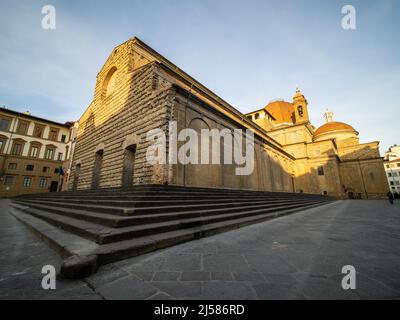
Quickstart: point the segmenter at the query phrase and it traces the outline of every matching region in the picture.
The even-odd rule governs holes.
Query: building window
[[[106,97],[108,96],[114,91],[116,82],[116,74],[117,76],[116,70],[117,70],[114,66],[108,73],[105,79],[104,84],[104,96]]]
[[[32,183],[32,178],[30,177],[24,177],[23,181],[23,185],[26,189],[27,188],[31,187]]]
[[[6,142],[8,140],[4,139],[0,139],[0,153],[3,153],[5,148]]]
[[[35,125],[33,136],[38,138],[42,138],[43,136],[44,130],[44,126],[36,124]]]
[[[400,167],[400,163],[397,163],[397,167]]]
[[[252,116],[250,115],[246,117],[249,119],[252,120]]]
[[[65,142],[66,140],[66,135],[62,135],[61,138],[61,142]]]
[[[34,165],[27,165],[26,167],[26,171],[33,171],[34,169]]]
[[[63,159],[63,153],[59,152],[57,158],[58,161],[62,161]]]
[[[39,153],[40,149],[38,146],[31,146],[30,155],[30,157],[37,158],[39,157]]]
[[[303,107],[301,106],[298,107],[298,113],[300,117],[301,115],[301,118],[304,114]]]
[[[4,181],[4,185],[9,187],[13,185],[14,179],[14,177],[12,176],[5,176]]]
[[[386,168],[390,168],[390,166],[388,165],[386,165]]]
[[[51,128],[50,131],[49,136],[49,140],[56,141],[57,141],[58,135],[58,131],[57,129]]]
[[[55,168],[54,172],[55,174],[59,174],[60,173],[60,169],[59,168]]]
[[[392,177],[392,173],[388,173],[388,177]]]
[[[318,175],[320,176],[324,176],[324,167],[323,166],[319,166],[318,169]]]
[[[50,148],[46,148],[45,157],[45,159],[49,160],[53,160],[54,158],[54,149]]]
[[[255,116],[255,120],[258,120],[260,118],[260,114],[258,113],[256,113]]]
[[[39,187],[43,189],[47,187],[47,181],[49,181],[45,178],[40,178],[39,183]]]
[[[393,187],[394,183],[393,180],[392,182],[391,180],[390,185],[392,185]]]
[[[17,168],[17,163],[9,163],[8,165],[8,169],[11,170],[16,170]]]
[[[10,119],[6,118],[2,118],[0,121],[0,130],[7,131],[9,131],[10,121]]]
[[[17,133],[22,135],[26,135],[27,133],[28,128],[29,124],[29,123],[25,121],[19,120],[18,122]]]
[[[12,156],[13,155],[19,156],[22,155],[23,147],[24,146],[23,143],[19,142],[14,142],[13,145],[11,152]]]
[[[50,172],[50,168],[48,167],[43,167],[43,172],[45,173],[49,173]]]

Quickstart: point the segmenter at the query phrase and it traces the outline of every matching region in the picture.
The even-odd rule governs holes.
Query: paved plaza
[[[0,200],[0,299],[239,299],[400,299],[400,202],[391,207],[388,201],[341,201],[281,218],[195,241],[101,267],[98,273],[86,279],[70,281],[57,279],[57,289],[48,291],[41,289],[42,278],[41,269],[43,265],[55,265],[58,269],[62,261],[60,257],[34,234],[9,213],[9,200]],[[343,276],[341,272],[344,265],[353,265],[356,270],[356,290],[343,290],[341,284]]]

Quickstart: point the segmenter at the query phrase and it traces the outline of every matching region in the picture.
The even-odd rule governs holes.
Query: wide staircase
[[[69,278],[82,277],[96,271],[97,267],[104,264],[207,236],[327,204],[335,199],[326,196],[302,194],[180,187],[176,186],[151,186],[135,186],[129,189],[104,189],[22,196],[13,199],[13,213],[20,220],[29,226],[59,250],[66,258],[60,273]]]

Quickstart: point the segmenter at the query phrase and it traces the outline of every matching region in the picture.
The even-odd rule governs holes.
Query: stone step
[[[22,196],[15,199],[13,205],[19,217],[27,224],[34,224],[37,232],[45,234],[44,239],[57,238],[56,242],[63,248],[76,248],[72,250],[67,250],[72,257],[65,260],[61,272],[69,277],[94,272],[98,263],[102,264],[141,254],[183,242],[241,227],[250,224],[301,211],[306,209],[331,203],[333,198],[327,196],[283,193],[203,188],[191,188],[175,186],[154,186],[150,185],[123,189],[119,188],[39,195]],[[82,244],[85,248],[79,249],[77,244]],[[60,242],[67,238],[65,246]],[[73,245],[67,242],[72,241]]]
[[[295,203],[301,204],[309,202],[309,200],[296,201],[296,202],[289,200],[282,200],[278,202],[269,201],[264,204],[257,204],[249,203],[243,206],[231,208],[231,207],[209,210],[203,210],[205,209],[179,212],[153,214],[135,215],[127,217],[104,213],[59,207],[54,205],[44,204],[26,201],[16,201],[16,203],[49,212],[65,216],[99,224],[110,227],[118,228],[135,225],[169,221],[179,219],[192,218],[217,214],[233,213],[245,210],[269,208],[279,205],[287,205]]]
[[[199,209],[210,210],[222,208],[227,208],[242,207],[250,204],[264,204],[270,202],[270,200],[252,201],[250,202],[239,199],[234,202],[213,203],[199,204],[171,205],[147,207],[139,207],[137,208],[128,206],[126,207],[121,207],[101,205],[82,204],[68,203],[70,202],[52,201],[28,200],[18,200],[18,202],[27,204],[31,203],[46,204],[66,208],[114,214],[124,216],[130,216],[138,214],[153,214],[158,213],[179,212]]]
[[[298,209],[312,205],[321,205],[320,201],[311,201],[306,203],[275,206],[268,208],[262,208],[251,210],[242,211],[237,213],[217,214],[202,217],[174,220],[165,222],[161,222],[131,226],[122,228],[113,228],[74,218],[58,215],[50,212],[28,207],[20,209],[55,226],[100,244],[104,244],[121,241],[129,239],[168,232],[187,228],[191,228],[207,224],[218,223],[224,221],[235,220],[254,216],[270,214],[275,214],[280,211]]]
[[[273,213],[269,213],[226,221],[216,223],[206,224],[200,226],[179,230],[143,237],[102,245],[95,250],[99,264],[102,265],[140,255],[182,243],[214,235],[265,221],[317,207],[321,206],[321,204],[311,204],[300,209],[297,208],[284,210]]]
[[[199,199],[200,198],[192,199],[162,199],[164,200],[156,199],[137,199],[133,200],[129,199],[106,199],[102,198],[97,200],[90,199],[51,199],[41,198],[23,199],[15,200],[19,202],[31,203],[35,202],[42,203],[46,202],[50,204],[61,203],[93,205],[98,205],[110,207],[121,207],[130,208],[151,207],[175,206],[190,205],[213,204],[238,202],[238,197],[233,198],[232,195],[230,197],[212,198],[208,197]],[[261,197],[240,197],[240,202],[252,202],[269,201],[273,202],[282,201],[301,201],[305,199],[295,199],[276,196],[276,197]]]
[[[241,195],[223,194],[199,195],[189,194],[173,195],[175,194],[151,195],[144,194],[142,195],[120,195],[86,196],[75,196],[51,197],[36,197],[17,198],[17,200],[32,200],[55,201],[72,201],[76,202],[89,200],[94,201],[110,200],[111,201],[150,201],[148,202],[171,200],[169,201],[194,200],[205,200],[203,199],[215,200],[231,198],[256,199],[300,199],[319,199],[332,200],[325,197],[310,197],[275,195],[271,194],[261,195]]]
[[[181,196],[186,195],[197,195],[201,196],[210,195],[226,195],[239,194],[243,196],[247,195],[249,196],[264,195],[281,195],[287,197],[325,197],[327,196],[300,194],[301,193],[296,194],[284,192],[269,192],[241,190],[216,189],[204,188],[169,187],[162,187],[154,188],[156,187],[147,188],[141,187],[143,188],[127,189],[119,189],[121,188],[92,190],[76,192],[68,192],[44,194],[25,196],[21,196],[21,198],[26,197],[30,198],[33,197],[58,198],[67,197],[88,197],[119,196],[117,195],[124,196],[126,195],[131,196],[154,195]]]

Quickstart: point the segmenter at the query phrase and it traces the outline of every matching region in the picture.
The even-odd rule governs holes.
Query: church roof
[[[294,108],[293,104],[285,101],[279,100],[278,101],[274,101],[269,103],[265,108],[266,111],[272,115],[275,119],[275,124],[290,123],[294,123]]]
[[[357,132],[351,125],[341,122],[328,122],[321,126],[315,131],[314,136],[317,136],[326,133],[338,131],[345,131],[343,130]]]

